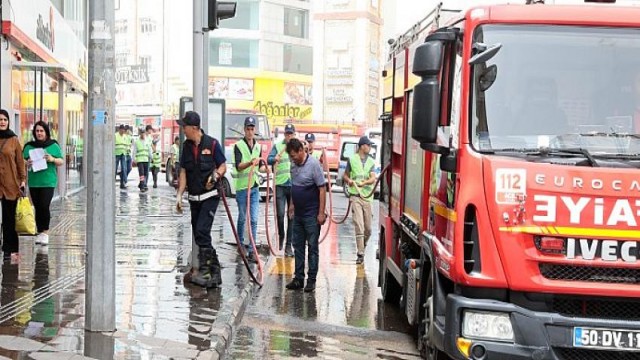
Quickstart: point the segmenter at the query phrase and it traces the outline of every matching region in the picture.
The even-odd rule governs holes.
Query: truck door
[[[452,254],[453,246],[453,238],[454,226],[457,220],[455,211],[456,187],[456,173],[443,170],[440,165],[442,159],[442,155],[429,153],[432,158],[430,166],[430,175],[427,231],[441,241],[447,250]],[[448,46],[445,58],[445,64],[442,76],[444,80],[442,88],[444,102],[442,124],[438,131],[438,143],[454,150],[459,147],[460,104],[462,77],[462,68],[461,45],[456,43]]]

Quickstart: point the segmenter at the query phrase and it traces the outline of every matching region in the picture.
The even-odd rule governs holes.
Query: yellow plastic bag
[[[23,196],[18,199],[16,211],[16,233],[24,235],[34,235],[37,233],[35,219],[35,212],[33,207],[28,197]]]

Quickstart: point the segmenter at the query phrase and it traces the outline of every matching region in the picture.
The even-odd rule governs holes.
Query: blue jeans
[[[244,237],[246,221],[247,201],[247,189],[236,191],[236,199],[238,206],[238,210],[237,229],[240,242],[245,245],[248,254],[251,254],[253,250],[250,244],[250,239],[245,244]],[[258,187],[253,187],[250,191],[250,212],[251,232],[256,243],[258,242],[257,237],[257,230],[259,211],[259,202],[260,196]]]
[[[276,202],[277,222],[280,248],[283,248],[285,236],[286,235],[286,248],[290,248],[292,244],[291,240],[292,238],[292,221],[288,219],[288,210],[291,197],[291,186],[284,186],[278,185],[276,188]],[[287,221],[287,226],[286,233],[284,223],[286,217]]]
[[[119,165],[120,169],[120,186],[122,187],[126,185],[127,183],[128,167],[127,156],[125,155],[117,155],[116,158],[116,171]]]
[[[132,160],[131,155],[126,155],[127,167],[127,175],[131,172],[132,168]]]
[[[318,244],[321,226],[319,225],[316,217],[304,217],[294,216],[293,223],[293,234],[292,239],[295,258],[295,278],[299,280],[304,280],[305,276],[304,272],[305,266],[305,252],[307,245],[309,252],[308,258],[309,266],[307,277],[308,281],[315,282],[318,270],[319,258],[319,249]]]

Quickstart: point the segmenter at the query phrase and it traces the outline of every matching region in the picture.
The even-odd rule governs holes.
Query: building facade
[[[314,69],[313,82],[315,86],[314,93],[314,114],[326,122],[364,124],[375,124],[379,115],[382,48],[383,38],[381,0],[329,0],[325,1],[314,1],[313,27],[314,31]]]
[[[266,115],[272,127],[281,125],[289,121],[311,121],[315,118],[312,112],[313,100],[312,74],[313,70],[313,37],[311,26],[311,2],[307,0],[237,0],[236,18],[220,21],[220,28],[210,33],[209,74],[209,97],[226,99],[226,108],[232,110],[252,111]]]
[[[85,146],[84,130],[87,124],[86,108],[87,90],[87,34],[88,0],[26,0],[14,1],[2,0],[2,38],[0,42],[0,106],[8,111],[12,117],[10,126],[18,134],[23,144],[32,139],[31,131],[35,122],[41,120],[48,123],[52,131],[52,135],[60,144],[65,155],[65,167],[59,169],[59,180],[58,195],[63,195],[82,186],[85,176],[83,162]]]

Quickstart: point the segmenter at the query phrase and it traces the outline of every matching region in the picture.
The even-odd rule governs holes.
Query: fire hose
[[[247,252],[240,240],[239,235],[232,217],[225,193],[221,190],[223,203],[236,241],[238,251],[252,280],[261,287],[263,286],[264,274],[263,265],[258,252],[257,249],[251,228],[251,212],[250,214],[251,186],[246,189],[247,193],[246,200],[246,222],[248,229],[250,244],[257,263],[257,275],[252,269],[247,258]],[[255,164],[252,164],[248,173],[249,185],[252,185],[252,181],[255,169]],[[269,224],[267,220],[265,224],[267,235],[267,241],[272,253],[274,254],[269,236]],[[269,185],[269,172],[267,167],[267,181]],[[269,186],[267,187],[267,199],[269,196]]]

